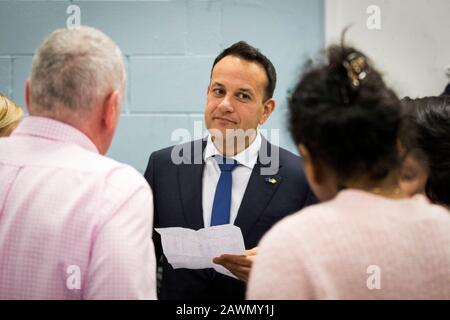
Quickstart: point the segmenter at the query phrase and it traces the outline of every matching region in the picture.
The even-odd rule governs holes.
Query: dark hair
[[[449,83],[444,90],[444,92],[440,95],[443,96],[450,96],[450,83]]]
[[[296,144],[305,144],[314,161],[318,161],[335,170],[340,188],[350,179],[359,175],[367,176],[371,181],[378,181],[386,177],[390,172],[398,167],[397,137],[401,121],[400,102],[395,93],[386,86],[379,72],[374,69],[366,56],[354,48],[342,46],[332,46],[327,50],[328,62],[321,66],[310,69],[301,78],[289,100],[289,125],[291,134]]]
[[[402,142],[407,150],[412,150],[412,155],[424,165],[425,165],[429,173],[425,188],[425,192],[432,202],[441,204],[450,205],[450,194],[449,190],[450,182],[450,96],[442,96],[440,97],[428,97],[417,99],[404,98],[402,101],[405,112],[405,127],[409,130],[403,130],[402,135]]]
[[[220,53],[216,58],[213,64],[211,71],[211,75],[216,64],[221,60],[227,56],[235,56],[250,62],[253,62],[258,64],[264,68],[268,81],[265,92],[265,99],[269,99],[273,97],[274,92],[276,85],[277,77],[275,68],[271,61],[256,48],[243,41],[240,41],[227,48]]]

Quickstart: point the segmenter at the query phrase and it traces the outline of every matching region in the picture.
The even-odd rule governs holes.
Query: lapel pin
[[[271,177],[266,177],[265,180],[266,182],[271,184],[274,185],[278,182],[275,178]]]

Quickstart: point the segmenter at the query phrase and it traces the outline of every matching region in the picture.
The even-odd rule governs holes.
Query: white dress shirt
[[[259,152],[261,145],[261,136],[259,132],[250,146],[236,155],[228,158],[236,160],[239,164],[232,172],[232,193],[230,211],[230,223],[233,224],[236,218],[253,169],[257,161]],[[202,196],[203,216],[204,226],[209,227],[211,223],[212,208],[217,184],[220,177],[221,171],[214,157],[217,155],[223,156],[221,152],[217,149],[212,141],[211,134],[207,139],[207,143],[204,154],[205,166],[203,171],[202,186]]]

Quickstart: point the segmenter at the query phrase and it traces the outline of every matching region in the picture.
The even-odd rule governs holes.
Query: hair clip
[[[365,79],[367,75],[367,65],[365,57],[355,52],[348,55],[342,64],[346,68],[348,76],[351,82],[352,88],[356,88],[361,85],[361,81]]]

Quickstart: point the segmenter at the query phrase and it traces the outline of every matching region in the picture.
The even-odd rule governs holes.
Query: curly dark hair
[[[444,90],[444,92],[440,95],[443,96],[450,96],[450,83],[449,83]]]
[[[400,102],[395,93],[386,86],[379,72],[375,70],[367,57],[356,49],[342,45],[329,47],[327,51],[328,62],[318,67],[307,65],[307,71],[302,76],[289,100],[289,127],[291,135],[297,145],[304,144],[315,161],[325,164],[336,172],[338,181],[343,187],[348,179],[362,175],[366,176],[374,182],[384,179],[399,163],[397,145],[398,134],[401,123],[401,113]]]
[[[428,177],[425,188],[425,192],[431,201],[439,204],[450,205],[450,193],[449,189],[450,183],[450,96],[443,96],[439,97],[427,97],[416,99],[404,98],[402,102],[405,113],[405,128],[408,130],[402,130],[402,144],[404,144],[406,149],[411,150],[412,155],[424,165],[428,171]]]

